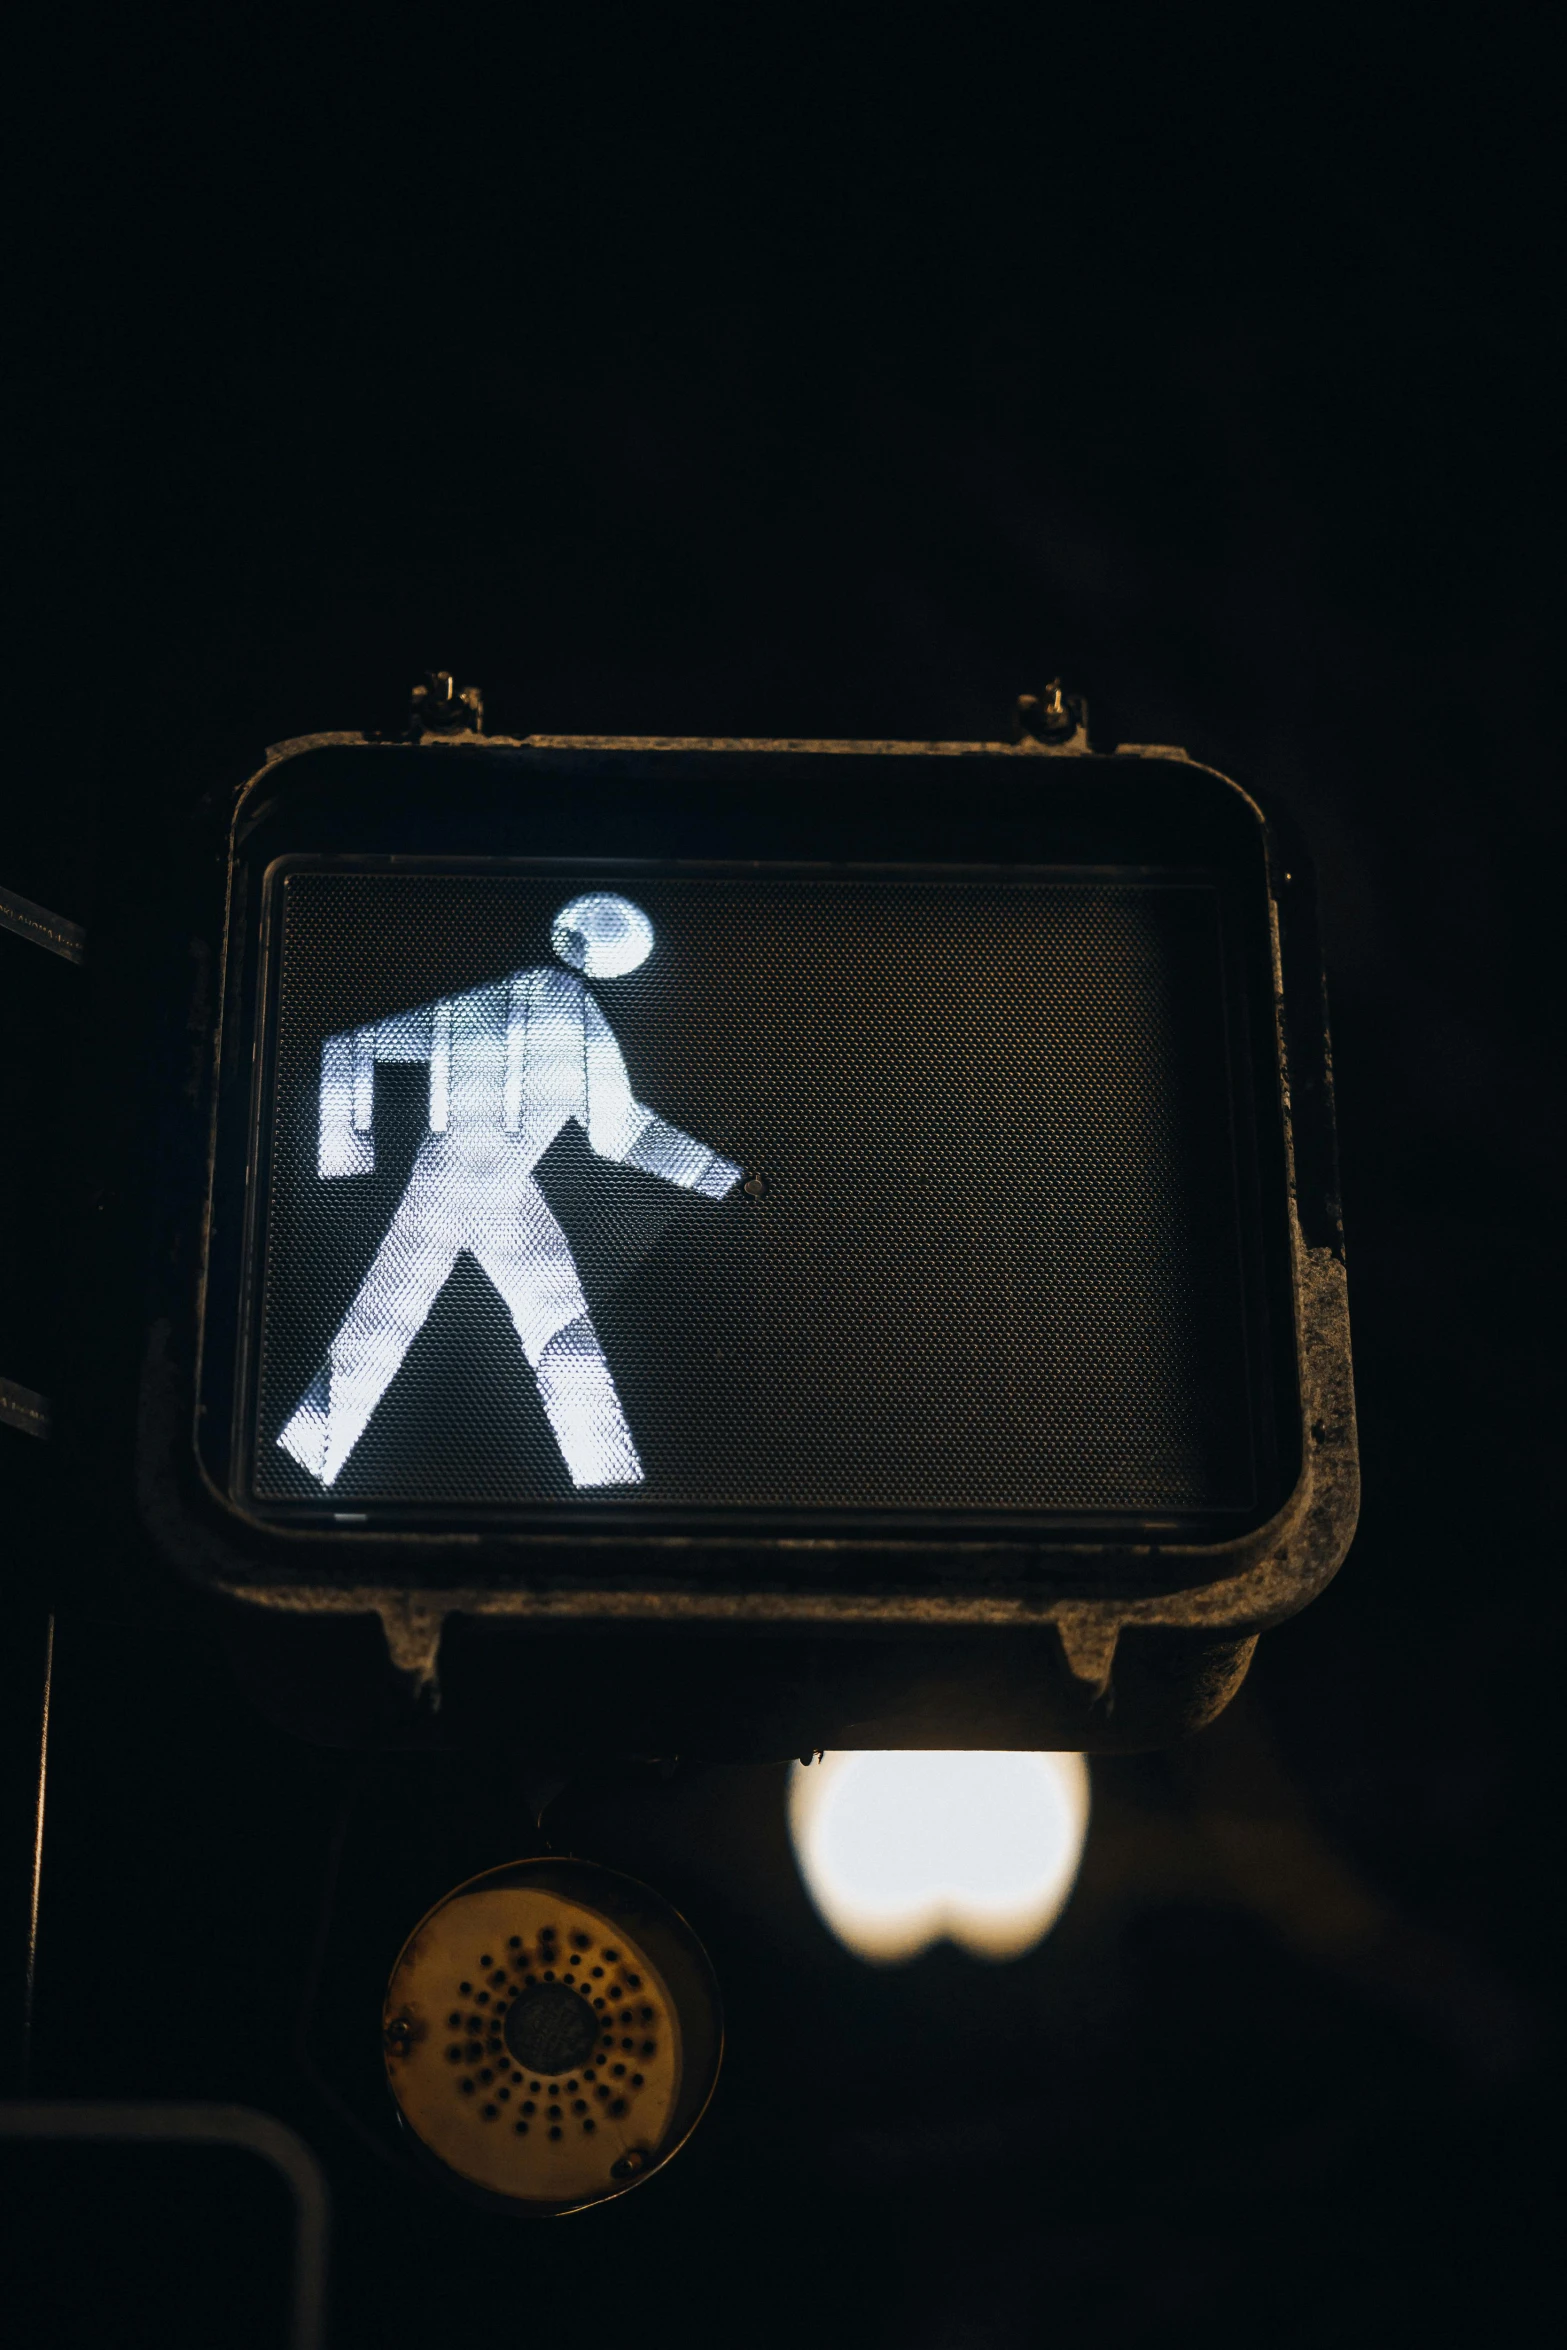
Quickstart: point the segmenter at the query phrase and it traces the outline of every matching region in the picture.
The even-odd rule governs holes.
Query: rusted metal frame
[[[445,1618],[457,1614],[559,1627],[674,1625],[742,1630],[753,1624],[801,1632],[1055,1628],[1072,1679],[1088,1694],[1107,1687],[1121,1631],[1182,1629],[1243,1645],[1307,1604],[1330,1580],[1348,1547],[1358,1503],[1358,1466],[1344,1265],[1338,1247],[1308,1240],[1302,1225],[1294,1143],[1291,1048],[1287,1027],[1278,843],[1262,809],[1234,780],[1169,745],[1127,745],[1117,755],[1169,759],[1213,778],[1247,804],[1260,828],[1267,862],[1269,939],[1274,989],[1274,1036],[1283,1136],[1295,1360],[1303,1444],[1300,1476],[1272,1519],[1242,1535],[1205,1544],[1054,1541],[1047,1548],[1052,1563],[1105,1567],[1159,1558],[1203,1573],[1191,1586],[1162,1593],[1064,1597],[1057,1592],[801,1593],[774,1589],[540,1590],[522,1584],[260,1583],[201,1545],[209,1587],[242,1604],[302,1616],[379,1615],[392,1663],[417,1686],[433,1683]],[[419,749],[923,756],[1058,759],[1092,755],[1082,734],[1065,743],[534,735],[523,739],[447,730],[419,738]],[[635,1537],[639,1552],[673,1562],[696,1547],[758,1558],[844,1549],[841,1538],[772,1536],[763,1541],[647,1533]],[[490,1547],[496,1538],[479,1533],[336,1532],[330,1538],[339,1556],[405,1552],[414,1560],[437,1541],[445,1555]],[[277,743],[235,800],[235,827],[255,792],[297,755],[331,747],[375,747],[376,737],[344,730]],[[528,1534],[531,1551],[613,1549],[628,1538],[582,1531]],[[954,1541],[944,1546],[954,1562],[1016,1564],[1018,1543]],[[853,1548],[884,1562],[928,1552],[928,1546],[857,1534]],[[287,1548],[316,1548],[323,1534],[277,1526],[267,1538]],[[208,1267],[205,1244],[198,1279],[198,1385]],[[218,1148],[215,1082],[206,1171],[209,1203]],[[213,1042],[214,1080],[222,1053],[221,1017]],[[225,967],[235,913],[225,905]],[[233,1512],[202,1471],[211,1499]]]

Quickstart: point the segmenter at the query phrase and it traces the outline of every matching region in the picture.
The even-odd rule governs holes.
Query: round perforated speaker
[[[687,2139],[711,2097],[721,2059],[723,2022],[707,1954],[683,1919],[646,1886],[589,1863],[550,1857],[508,1864],[467,1881],[436,1903],[410,1935],[391,1974],[382,2023],[389,2086],[404,2125],[450,2179],[517,2213],[547,2215],[581,2208],[621,2193],[667,2161]]]

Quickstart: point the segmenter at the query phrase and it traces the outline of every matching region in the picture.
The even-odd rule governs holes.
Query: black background
[[[340,2338],[379,2343],[632,2325],[651,2339],[1011,2344],[1467,2342],[1542,2327],[1554,2209],[1560,1608],[1554,1503],[1554,930],[1560,829],[1547,658],[1559,642],[1549,11],[931,13],[590,9],[390,29],[383,14],[234,8],[41,17],[11,51],[6,884],[89,923],[127,921],[126,864],[212,778],[242,775],[263,743],[322,726],[397,723],[411,678],[435,661],[484,686],[497,729],[963,737],[999,732],[1013,694],[1057,672],[1090,698],[1099,741],[1177,741],[1294,809],[1321,867],[1334,1000],[1366,1495],[1360,1538],[1335,1588],[1264,1647],[1243,1700],[1187,1752],[1104,1765],[1083,1886],[1040,1954],[999,1973],[945,1955],[878,1977],[831,1950],[791,1880],[770,1776],[732,1771],[562,1797],[555,1836],[655,1877],[708,1936],[729,1998],[732,2057],[716,2110],[675,2170],[617,2208],[521,2237],[386,2176],[290,2055],[335,1801],[352,1766],[261,1730],[124,1554],[117,1598],[63,1609],[35,2083],[41,2092],[241,2095],[293,2119],[325,2156],[337,2196]],[[345,1848],[346,1985],[424,1879],[508,1857],[516,1791],[401,1785],[390,1765],[362,1794]],[[50,1306],[66,1214],[27,1119],[42,1072],[15,1084],[7,1184],[42,1175],[10,1244],[4,1372],[47,1388],[62,1356],[135,1348]],[[4,940],[11,1003],[73,975]],[[91,2026],[105,1980],[130,2004],[135,2031]],[[21,1785],[25,1688],[7,1731]]]

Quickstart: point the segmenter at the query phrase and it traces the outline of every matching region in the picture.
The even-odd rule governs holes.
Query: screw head
[[[1018,697],[1015,713],[1014,739],[1020,740],[1026,737],[1041,741],[1062,741],[1071,735],[1077,722],[1075,713],[1067,704],[1059,678],[1049,681],[1042,695],[1023,694]]]
[[[413,688],[411,699],[411,719],[415,729],[430,732],[483,731],[483,699],[477,688],[458,689],[453,673],[442,670],[427,673],[424,681]]]

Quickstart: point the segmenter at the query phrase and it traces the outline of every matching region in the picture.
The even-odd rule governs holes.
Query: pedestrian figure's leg
[[[463,1243],[467,1209],[460,1185],[445,1182],[437,1154],[422,1149],[396,1214],[357,1295],[331,1345],[329,1358],[278,1438],[278,1443],[328,1488],[335,1482],[443,1287]]]
[[[590,1320],[570,1246],[537,1186],[530,1180],[516,1192],[512,1214],[491,1222],[469,1245],[505,1301],[537,1381],[540,1398],[575,1485],[582,1487],[640,1483],[643,1469],[608,1366]]]
[[[583,1314],[552,1337],[535,1369],[539,1394],[575,1484],[580,1487],[642,1483],[644,1472],[607,1363],[589,1316]]]

